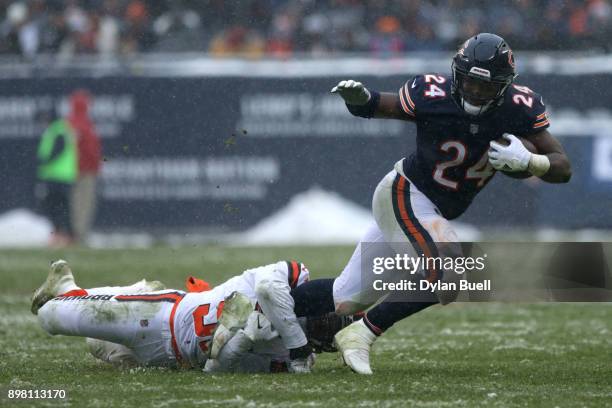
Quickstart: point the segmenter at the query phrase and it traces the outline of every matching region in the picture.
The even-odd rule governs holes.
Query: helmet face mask
[[[504,94],[516,76],[514,61],[511,49],[501,37],[493,34],[484,33],[476,35],[465,42],[453,59],[452,70],[453,74],[452,89],[453,96],[458,105],[470,115],[481,115],[502,103]]]
[[[474,105],[480,106],[484,105],[492,100],[497,98],[501,93],[504,87],[504,84],[493,82],[488,82],[468,76],[464,76],[461,81],[459,90],[465,100]]]

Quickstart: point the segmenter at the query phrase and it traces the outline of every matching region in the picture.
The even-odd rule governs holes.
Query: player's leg
[[[32,297],[31,310],[33,314],[37,314],[39,308],[48,301],[60,295],[72,292],[72,295],[100,295],[98,294],[113,295],[158,291],[166,288],[162,282],[158,281],[148,281],[143,279],[129,286],[115,286],[91,288],[86,291],[75,284],[73,273],[65,260],[59,260],[52,263],[46,280],[35,292]]]
[[[102,340],[90,338],[86,338],[86,343],[89,351],[95,358],[114,365],[119,365],[130,366],[137,365],[137,359],[133,351],[129,348],[123,345]],[[149,281],[143,279],[133,284],[126,286],[102,287],[86,289],[88,295],[107,294],[117,295],[126,294],[131,294],[148,293],[166,289],[165,285],[159,281]]]
[[[68,266],[67,262],[63,260],[59,260],[52,263],[47,277],[45,281],[34,293],[32,297],[31,308],[31,312],[34,314],[38,314],[39,309],[50,300],[62,294],[66,294],[71,292],[82,295],[86,293],[76,285],[72,272]]]
[[[336,313],[343,315],[349,315],[366,309],[388,293],[375,289],[373,282],[379,279],[389,282],[409,278],[409,275],[393,270],[380,275],[373,274],[372,267],[375,258],[391,258],[398,254],[405,254],[412,257],[418,256],[419,252],[407,238],[404,232],[399,226],[393,210],[393,202],[387,197],[391,197],[395,172],[390,172],[379,184],[374,194],[373,205],[376,222],[364,236],[341,275],[334,281],[334,299],[336,307]],[[419,215],[423,215],[424,211],[420,210]]]
[[[386,240],[398,253],[414,250],[414,254],[428,257],[445,256],[439,253],[440,247],[447,251],[457,250],[456,235],[447,220],[440,216],[436,208],[426,196],[419,191],[405,178],[394,170],[381,181],[375,192],[373,202],[373,214]],[[439,297],[414,301],[402,301],[396,298],[388,299],[368,311],[362,319],[339,332],[336,336],[336,343],[343,355],[345,362],[358,373],[370,374],[369,350],[376,338],[395,323],[443,299],[447,303],[457,294],[438,293]],[[425,277],[429,280],[439,280],[443,271],[432,269],[423,271]],[[448,244],[443,247],[435,244],[441,242]],[[447,274],[452,278],[453,273]]]
[[[291,291],[291,295],[295,303],[294,310],[297,317],[316,316],[321,316],[334,311],[333,287],[335,279],[330,278],[328,279],[317,279],[306,282]]]
[[[365,262],[370,265],[374,257],[391,255],[393,251],[385,242],[383,233],[376,224],[372,223],[355,249],[349,261],[337,279],[318,279],[310,281],[292,290],[292,296],[295,302],[295,312],[298,317],[315,316],[323,316],[334,311],[342,315],[350,315],[364,310],[376,302],[384,293],[373,290],[372,282],[375,277],[371,274],[364,274],[362,266]]]
[[[53,335],[59,334],[92,338],[123,345],[132,350],[139,363],[149,365],[165,365],[173,363],[174,355],[172,350],[170,329],[168,321],[174,303],[181,299],[183,294],[175,291],[159,291],[144,299],[142,294],[136,295],[90,294],[76,285],[70,269],[65,261],[58,261],[53,264],[47,280],[35,294],[32,310],[38,314],[39,323],[44,330]],[[40,300],[55,295],[53,299],[44,302]]]
[[[174,303],[163,301],[165,295],[169,299],[178,296],[176,292],[164,291],[150,294],[151,301],[126,301],[122,298],[129,295],[96,295],[76,297],[58,297],[48,302],[39,310],[38,319],[42,328],[50,334],[86,337],[122,345],[131,349],[140,364],[149,365],[171,365],[174,361],[174,355],[171,348],[171,337],[169,323],[169,317]]]
[[[50,272],[46,282],[41,287],[34,296],[33,307],[32,309],[33,313],[37,313],[40,306],[58,295],[73,291],[72,293],[76,295],[97,295],[101,294],[112,295],[151,292],[165,289],[165,285],[158,281],[148,281],[144,279],[128,286],[101,287],[89,289],[85,291],[77,287],[74,281],[73,276],[68,266],[64,261],[60,260],[52,264]],[[113,364],[118,364],[133,365],[136,361],[133,351],[123,345],[97,339],[90,338],[86,338],[88,349],[94,357],[103,361]]]
[[[373,223],[366,232],[339,277],[336,278],[333,284],[333,297],[336,313],[340,315],[351,315],[363,311],[381,299],[387,292],[375,290],[374,281],[381,277],[370,272],[375,258],[393,256],[393,250],[385,241],[383,233],[377,225]],[[401,277],[389,275],[388,279],[397,279]]]
[[[123,345],[93,338],[86,338],[86,342],[88,350],[92,356],[104,362],[119,366],[135,366],[139,364],[138,359],[132,349]]]

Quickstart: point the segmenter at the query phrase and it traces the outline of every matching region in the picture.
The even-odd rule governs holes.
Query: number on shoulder
[[[518,91],[522,93],[514,94],[512,99],[515,104],[519,105],[523,104],[530,108],[534,107],[533,106],[533,96],[534,92],[529,88],[525,86],[521,86],[513,84],[512,86]]]
[[[433,99],[438,98],[442,98],[446,97],[446,92],[441,87],[437,86],[446,83],[446,78],[443,76],[432,74],[426,74],[424,77],[426,85],[424,93],[425,97]]]

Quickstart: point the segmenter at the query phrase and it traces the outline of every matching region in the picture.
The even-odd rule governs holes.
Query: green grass
[[[298,259],[309,265],[313,277],[336,276],[353,249],[344,247],[310,248],[264,248],[196,247],[176,249],[162,247],[149,250],[0,251],[0,406],[121,406],[327,406],[416,406],[420,407],[457,406],[542,406],[547,407],[612,406],[612,306],[608,304],[461,304],[431,308],[398,324],[375,344],[372,357],[375,376],[361,377],[344,368],[336,354],[319,355],[314,374],[308,376],[276,375],[205,375],[201,372],[154,369],[117,369],[96,361],[86,353],[84,339],[48,336],[29,312],[29,293],[43,281],[50,261],[63,256],[71,263],[79,284],[85,287],[131,283],[142,278],[161,280],[170,287],[182,288],[184,278],[191,273],[216,284],[248,267],[288,258]],[[66,400],[7,401],[7,389],[65,389],[67,394]]]

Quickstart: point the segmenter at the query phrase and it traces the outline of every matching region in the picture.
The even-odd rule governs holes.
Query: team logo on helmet
[[[512,50],[509,49],[507,53],[508,55],[508,61],[509,65],[513,68],[515,68],[515,62]]]

